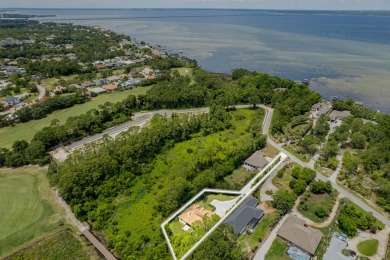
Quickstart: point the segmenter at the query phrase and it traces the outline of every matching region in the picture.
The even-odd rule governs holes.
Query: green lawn
[[[83,247],[82,243],[79,241],[71,231],[64,231],[45,239],[33,244],[31,246],[21,250],[5,259],[10,260],[35,259],[55,260],[64,259],[77,259],[79,260],[98,259],[98,255],[94,253],[92,248]]]
[[[308,191],[306,191],[302,197],[302,199],[300,205],[298,205],[298,211],[303,215],[313,221],[317,223],[321,223],[325,221],[327,217],[322,218],[318,218],[316,214],[315,215],[315,210],[317,206],[322,206],[326,209],[330,209],[327,211],[330,213],[332,209],[335,202],[336,198],[335,196],[331,196],[328,194],[314,194]],[[307,197],[307,201],[304,201],[305,194]],[[303,201],[306,206],[306,211],[305,209],[302,203],[303,203]]]
[[[379,241],[376,239],[370,239],[372,240],[367,240],[360,242],[357,246],[358,251],[362,254],[366,256],[374,256],[377,252]]]
[[[25,140],[30,141],[34,136],[36,132],[49,125],[53,119],[58,119],[61,124],[65,122],[67,118],[85,113],[89,110],[96,108],[100,105],[105,103],[109,101],[114,103],[122,100],[130,94],[137,95],[141,94],[145,94],[147,90],[152,87],[140,87],[131,90],[127,90],[122,92],[118,91],[103,94],[98,96],[94,98],[90,101],[83,104],[73,106],[73,107],[53,112],[44,118],[37,120],[33,120],[25,123],[17,124],[13,126],[2,128],[0,128],[0,147],[10,148],[16,140]]]
[[[259,246],[260,241],[258,240],[263,240],[268,232],[272,221],[276,214],[277,213],[272,213],[264,216],[260,221],[253,233],[249,234],[245,234],[245,233],[240,236],[238,240],[241,245],[245,248],[247,244],[250,246],[251,250],[253,250],[258,246]]]
[[[270,249],[267,253],[264,259],[267,260],[288,260],[291,258],[287,257],[286,252],[288,248],[288,245],[283,241],[278,238],[275,238]]]
[[[61,226],[60,223],[65,221],[64,217],[65,213],[61,206],[57,204],[56,198],[54,193],[50,187],[46,176],[47,168],[34,167],[30,166],[16,169],[0,169],[0,257],[10,253],[37,239],[41,238],[48,234],[66,227],[66,224]]]

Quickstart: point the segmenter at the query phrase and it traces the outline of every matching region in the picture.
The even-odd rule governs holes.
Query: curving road
[[[267,135],[267,142],[285,154],[293,161],[304,167],[310,168],[316,172],[317,179],[324,181],[330,181],[333,187],[342,195],[347,198],[366,211],[373,213],[373,216],[388,226],[390,226],[390,220],[374,209],[360,200],[358,197],[346,190],[339,185],[332,179],[325,176],[314,170],[314,167],[302,161],[292,154],[284,149],[284,148],[269,137],[268,134],[269,129],[273,114],[273,109],[265,106],[260,106],[268,111],[266,115],[267,119],[264,124],[263,133]]]

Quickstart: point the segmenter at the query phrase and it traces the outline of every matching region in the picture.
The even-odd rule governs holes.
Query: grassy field
[[[256,248],[269,232],[270,225],[276,213],[272,213],[264,216],[260,221],[253,233],[249,234],[245,234],[245,233],[240,236],[238,240],[241,245],[245,248],[247,244],[251,248],[249,249],[253,250]]]
[[[94,250],[93,247],[89,247],[83,246],[82,242],[72,232],[67,230],[68,231],[63,231],[56,234],[47,238],[32,244],[27,247],[8,257],[4,260],[41,259],[51,260],[64,259],[76,259],[80,260],[97,259],[101,259]]]
[[[301,200],[300,206],[299,204],[298,207],[298,211],[303,215],[311,220],[315,222],[320,223],[324,222],[327,218],[327,217],[322,218],[318,218],[316,214],[315,215],[315,210],[317,206],[322,206],[326,209],[329,209],[329,213],[333,207],[334,203],[335,203],[336,197],[330,195],[325,193],[326,194],[314,194],[308,191],[304,194],[304,197],[306,193],[308,197],[307,199],[308,200],[303,203],[307,206],[306,210],[305,210]]]
[[[115,92],[103,94],[98,96],[94,98],[90,101],[86,103],[74,106],[70,108],[65,109],[53,112],[52,114],[47,115],[47,117],[37,120],[33,120],[25,123],[17,124],[13,126],[2,128],[0,128],[0,147],[10,148],[16,140],[25,140],[30,141],[34,136],[36,132],[49,125],[53,119],[58,119],[61,123],[65,123],[66,119],[72,116],[76,116],[82,114],[107,102],[117,102],[122,100],[130,94],[137,95],[141,94],[145,94],[147,90],[152,87],[140,87],[131,90],[127,90],[122,92]]]
[[[361,242],[357,245],[358,251],[362,254],[366,256],[374,256],[377,252],[379,241],[376,239],[372,239],[370,240],[366,240]]]
[[[289,260],[290,258],[285,254],[288,247],[288,245],[284,242],[278,238],[275,238],[270,249],[267,253],[264,259],[267,260]]]
[[[66,228],[68,224],[62,224],[66,222],[65,213],[61,206],[57,204],[54,192],[50,189],[46,174],[47,168],[42,168],[30,166],[16,169],[0,169],[0,257],[19,249],[32,241],[43,237],[50,233]]]

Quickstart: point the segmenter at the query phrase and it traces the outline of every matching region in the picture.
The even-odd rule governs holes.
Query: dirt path
[[[320,223],[315,222],[307,218],[300,213],[297,208],[300,203],[300,198],[298,198],[294,207],[292,211],[294,215],[296,215],[300,218],[304,220],[305,220],[306,224],[307,224],[313,227],[320,228],[329,226],[333,220],[337,212],[337,210],[339,206],[340,200],[342,197],[342,195],[339,195],[336,199],[336,201],[331,213],[330,214],[329,216],[324,222]]]
[[[357,249],[357,245],[364,240],[375,239],[379,240],[378,250],[375,256],[370,257],[371,260],[378,260],[385,259],[385,258],[388,236],[390,232],[390,228],[386,225],[385,228],[379,232],[375,234],[374,234],[367,232],[361,232],[354,238],[348,241],[348,247],[353,250],[360,254],[358,250]]]

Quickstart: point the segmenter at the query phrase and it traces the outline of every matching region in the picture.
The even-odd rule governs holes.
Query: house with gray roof
[[[6,103],[10,106],[15,106],[15,105],[20,103],[21,102],[19,98],[11,96],[11,97],[6,98],[4,101]]]
[[[246,159],[243,166],[247,169],[252,171],[264,168],[268,163],[268,162],[261,152],[262,151],[257,151],[251,155],[248,159]]]
[[[329,116],[332,122],[334,122],[338,120],[342,120],[346,117],[352,114],[351,113],[351,112],[347,110],[342,111],[334,110],[329,114]]]
[[[314,113],[315,117],[319,117],[324,114],[325,116],[331,109],[330,105],[329,105],[325,103],[321,102],[322,103],[317,103],[312,106],[311,109]]]
[[[258,200],[251,196],[244,200],[238,208],[232,212],[232,214],[223,222],[233,227],[234,232],[240,236],[245,230],[248,226],[252,232],[257,226],[259,221],[263,216],[264,214],[263,210],[255,208],[258,204]]]
[[[306,225],[305,221],[301,219],[294,215],[290,214],[285,221],[278,231],[277,234],[280,238],[287,242],[292,244],[306,252],[312,256],[315,254],[317,248],[321,241],[323,236],[322,232],[316,229],[310,227]]]

